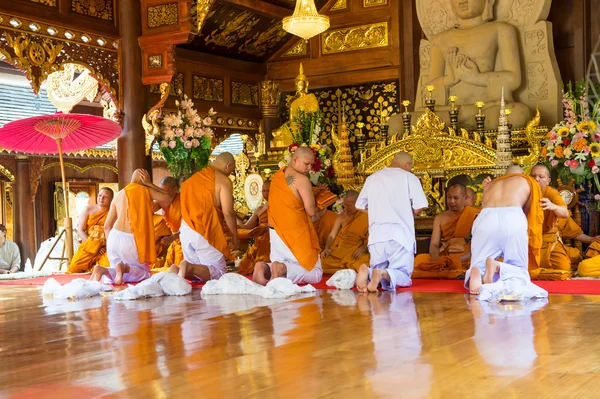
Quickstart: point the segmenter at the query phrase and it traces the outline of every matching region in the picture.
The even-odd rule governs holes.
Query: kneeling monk
[[[481,211],[473,225],[471,248],[471,267],[466,273],[464,285],[474,295],[478,295],[483,283],[493,283],[497,273],[499,279],[517,277],[526,282],[530,281],[529,273],[535,276],[539,272],[540,252],[542,245],[542,232],[543,214],[541,205],[541,189],[534,179],[523,174],[509,174],[496,179],[485,186]],[[499,257],[503,257],[503,262],[496,262]]]
[[[236,215],[233,208],[233,188],[232,183],[228,176],[235,172],[235,161],[233,155],[227,152],[223,152],[217,156],[213,164],[196,173],[182,184],[180,196],[181,200],[182,220],[180,228],[180,237],[184,259],[177,268],[174,264],[170,271],[178,272],[181,277],[196,280],[206,281],[219,278],[226,273],[226,264],[230,256],[230,252],[222,223],[223,217],[232,235],[232,245],[234,251],[239,249],[239,242],[236,225]]]
[[[183,255],[179,235],[179,231],[181,223],[181,206],[180,195],[178,192],[178,181],[169,175],[161,180],[159,187],[168,193],[172,197],[172,201],[166,202],[154,202],[154,211],[162,209],[164,214],[164,221],[169,229],[169,235],[160,239],[157,244],[167,248],[167,252],[164,261],[164,267],[157,269],[153,269],[152,272],[156,272],[169,271],[172,264],[178,265],[183,259]]]
[[[435,217],[429,249],[429,254],[420,254],[415,257],[415,268],[411,278],[431,278],[454,279],[465,274],[470,262],[470,240],[472,224],[480,210],[470,206],[465,206],[466,198],[466,187],[461,184],[454,184],[448,189],[447,196],[448,209]]]
[[[322,254],[322,260],[323,272],[327,274],[331,274],[343,269],[351,269],[358,271],[360,264],[369,264],[369,255],[367,250],[369,225],[368,220],[368,214],[358,211],[355,205],[359,194],[353,190],[349,190],[343,198],[344,212],[337,216],[336,220],[326,243],[325,248]]]
[[[251,217],[245,224],[241,224],[239,234],[243,232],[247,237],[254,238],[254,243],[250,246],[238,265],[238,274],[249,275],[253,273],[256,262],[270,262],[270,243],[268,223],[268,201],[271,181],[264,181],[262,188],[262,197],[266,202],[255,210]]]
[[[106,238],[104,232],[104,225],[115,193],[109,188],[102,188],[99,192],[97,198],[97,204],[86,207],[79,218],[78,235],[82,238],[82,242],[79,246],[77,251],[71,261],[67,273],[84,273],[88,272],[97,264],[104,266],[109,266],[109,262],[106,253]]]
[[[111,267],[108,269],[101,266],[96,266],[90,279],[110,284],[135,283],[150,277],[150,265],[156,261],[156,256],[153,217],[153,200],[168,200],[170,195],[152,184],[148,172],[139,168],[133,173],[131,183],[117,193],[111,207],[104,226],[107,243],[107,252]]]
[[[311,219],[319,213],[319,209],[316,205],[311,183],[307,175],[314,161],[314,153],[310,148],[300,147],[294,153],[289,166],[278,171],[272,178],[270,198],[268,209],[271,249],[270,256],[271,264],[260,262],[256,264],[253,276],[254,281],[259,284],[264,285],[270,280],[279,277],[286,277],[294,283],[319,283],[322,277],[322,269],[320,257],[320,248],[317,235]]]

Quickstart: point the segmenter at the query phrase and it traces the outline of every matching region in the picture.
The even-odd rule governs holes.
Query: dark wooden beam
[[[292,10],[259,0],[221,0],[222,3],[229,4],[243,9],[254,13],[260,15],[271,18],[278,19],[282,19],[287,16],[291,16],[293,12]]]

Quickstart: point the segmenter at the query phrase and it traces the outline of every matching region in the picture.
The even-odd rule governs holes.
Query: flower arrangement
[[[291,161],[293,153],[299,146],[309,147],[315,155],[315,160],[309,173],[309,179],[313,185],[324,184],[330,187],[334,185],[335,174],[332,163],[332,149],[326,145],[316,144],[306,144],[292,143],[284,153],[284,159],[279,166],[282,167],[289,165]]]
[[[324,115],[322,111],[310,112],[299,109],[293,119],[292,123],[292,127],[285,125],[283,127],[288,130],[294,142],[299,143],[315,144],[318,140],[321,131],[321,127],[324,119]]]
[[[192,101],[185,95],[181,101],[176,101],[177,113],[171,113],[164,116],[162,120],[160,135],[158,139],[160,149],[164,156],[170,172],[175,178],[188,177],[207,166],[210,154],[211,140],[214,131],[209,127],[212,123],[212,117],[217,113],[211,108],[208,112],[208,116],[203,118],[197,112]]]
[[[571,84],[567,84],[567,89],[563,95],[564,119],[554,126],[547,136],[542,151],[542,156],[546,159],[550,166],[558,170],[559,177],[565,181],[572,177],[580,184],[587,179],[594,179],[598,188],[600,189],[598,178],[600,159],[600,129],[598,105],[591,110],[589,106],[583,83],[578,83],[574,90]]]

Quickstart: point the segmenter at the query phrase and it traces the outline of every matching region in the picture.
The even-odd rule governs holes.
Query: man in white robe
[[[412,158],[408,153],[400,152],[394,158],[390,166],[373,174],[367,179],[356,203],[356,208],[368,211],[369,221],[369,240],[368,247],[370,255],[370,267],[361,264],[357,278],[356,285],[359,292],[376,292],[380,282],[383,289],[394,290],[397,286],[406,287],[411,285],[411,276],[414,266],[414,255],[416,251],[416,243],[413,217],[429,206],[419,179],[411,173],[413,163]]]

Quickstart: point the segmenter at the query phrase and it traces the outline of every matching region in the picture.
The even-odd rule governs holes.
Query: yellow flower
[[[591,121],[585,121],[581,122],[577,125],[577,129],[582,132],[589,133],[594,132],[596,129],[596,125],[593,121],[589,120]]]
[[[593,158],[599,157],[600,155],[600,144],[596,143],[592,143],[589,147],[590,147],[590,153]]]
[[[579,152],[584,150],[587,145],[588,144],[586,139],[580,138],[573,144],[572,145],[572,146],[574,150]]]
[[[567,127],[561,127],[557,132],[558,135],[563,138],[568,137],[570,133],[570,129]]]
[[[316,151],[318,151],[320,148],[321,147],[317,144],[312,144],[311,143],[310,148]]]

